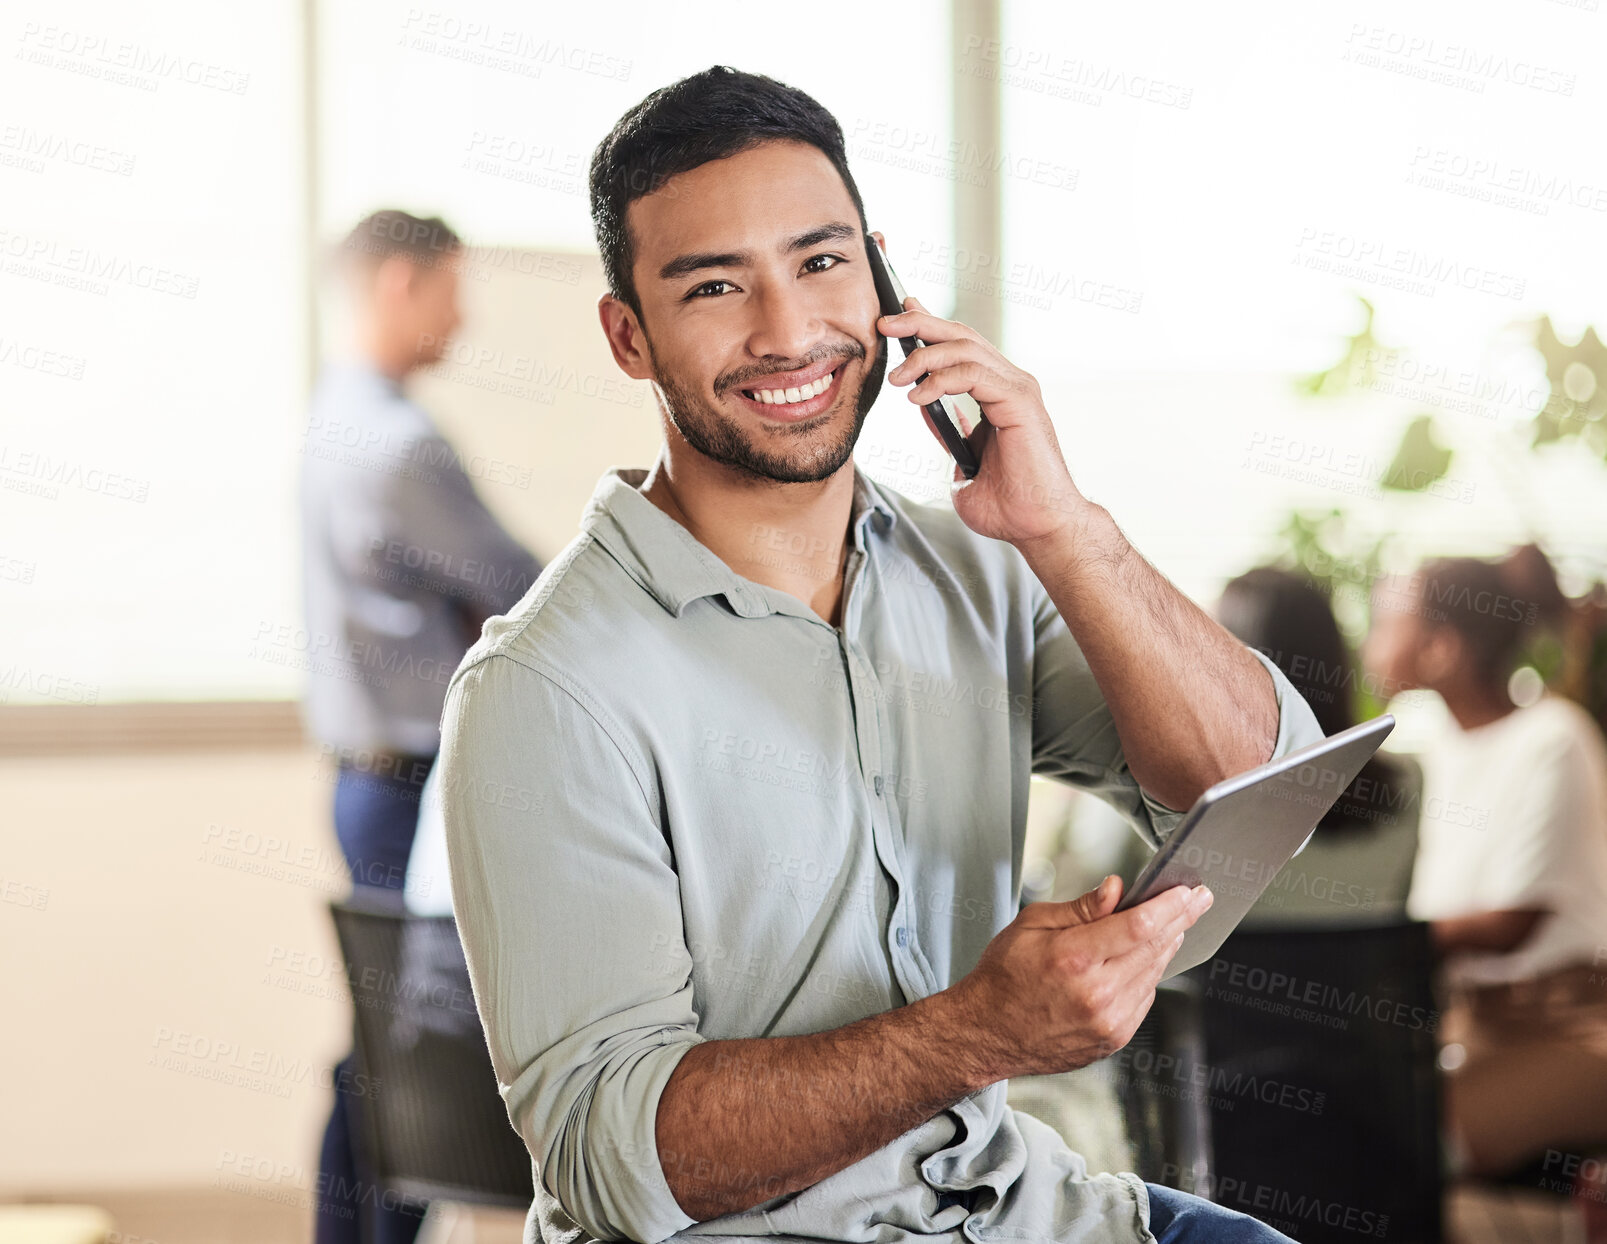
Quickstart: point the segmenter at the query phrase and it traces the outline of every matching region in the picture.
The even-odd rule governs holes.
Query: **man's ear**
[[[645,335],[636,312],[624,302],[610,293],[606,293],[598,300],[598,314],[604,333],[617,364],[630,378],[650,380],[654,378]]]
[[[885,255],[886,251],[885,237],[878,231],[870,231],[869,235],[881,249]]]
[[[384,257],[375,267],[372,285],[373,294],[379,301],[392,302],[400,300],[410,293],[416,277],[416,266],[402,253],[393,253]]]

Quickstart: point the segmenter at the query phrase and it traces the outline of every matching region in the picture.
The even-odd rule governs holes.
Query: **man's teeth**
[[[801,402],[823,391],[833,383],[835,373],[833,370],[804,386],[782,389],[750,390],[750,394],[754,399],[766,404],[791,404]]]

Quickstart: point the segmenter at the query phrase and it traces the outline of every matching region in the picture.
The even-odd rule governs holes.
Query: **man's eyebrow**
[[[658,272],[661,280],[673,280],[705,269],[746,266],[752,262],[752,252],[733,251],[729,252],[698,252],[681,255],[665,263]],[[783,250],[789,253],[809,248],[824,242],[855,236],[859,229],[845,222],[830,222],[810,229],[789,239],[784,243]]]
[[[704,269],[728,267],[741,267],[748,263],[751,257],[748,252],[704,252],[683,254],[665,263],[659,271],[659,278],[666,280],[673,280]]]
[[[809,248],[824,242],[855,236],[859,231],[855,226],[842,222],[830,222],[816,227],[792,238],[787,244],[785,249],[790,252]]]

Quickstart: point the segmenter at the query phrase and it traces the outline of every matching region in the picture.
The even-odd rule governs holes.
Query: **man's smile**
[[[830,408],[837,399],[837,383],[847,360],[840,358],[822,361],[793,371],[773,373],[756,378],[753,383],[732,389],[743,403],[769,418],[792,422],[808,418]]]
[[[767,404],[799,403],[830,387],[834,380],[835,372],[829,372],[813,380],[794,386],[790,385],[776,388],[754,388],[743,390],[745,395]]]

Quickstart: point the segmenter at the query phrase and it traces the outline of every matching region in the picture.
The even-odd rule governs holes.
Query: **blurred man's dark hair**
[[[359,272],[370,272],[391,255],[402,255],[419,267],[428,267],[454,259],[463,246],[462,238],[439,216],[419,217],[399,209],[383,209],[370,214],[357,223],[339,244],[337,258],[343,267]]]
[[[1487,687],[1503,686],[1538,632],[1563,618],[1569,605],[1549,560],[1538,547],[1530,543],[1498,561],[1456,556],[1427,560],[1417,572],[1421,585],[1417,605],[1423,622],[1431,628],[1448,627],[1461,637],[1469,666],[1479,683]]]
[[[1357,666],[1337,624],[1328,598],[1322,587],[1303,574],[1272,567],[1257,567],[1237,577],[1225,586],[1217,610],[1219,621],[1240,641],[1269,657],[1307,702],[1326,736],[1356,725]],[[1384,754],[1376,753],[1318,824],[1321,829],[1363,827],[1378,819],[1381,810],[1400,807],[1400,767]]]
[[[625,218],[630,203],[659,189],[668,179],[714,160],[728,158],[766,141],[788,140],[809,144],[823,152],[840,174],[859,214],[861,230],[866,227],[862,199],[848,167],[843,131],[834,116],[808,94],[765,76],[717,65],[652,92],[623,115],[594,151],[589,178],[592,217],[609,291],[641,316],[639,299],[631,277],[634,250]]]

